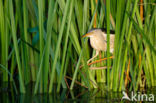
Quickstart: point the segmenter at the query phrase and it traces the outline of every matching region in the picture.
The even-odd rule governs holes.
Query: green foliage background
[[[52,92],[54,84],[57,83],[57,92],[59,92],[61,88],[67,88],[64,78],[66,75],[72,78],[70,89],[73,89],[76,80],[80,82],[90,89],[97,88],[98,83],[105,83],[105,87],[110,90],[119,91],[127,89],[130,90],[137,90],[141,87],[149,87],[156,86],[156,13],[155,0],[143,0],[143,23],[140,16],[140,0],[105,0],[96,0],[72,0],[0,0],[0,73],[0,82],[13,82],[16,92],[19,91],[22,93],[26,93],[25,86],[31,82],[36,82],[32,92],[35,94],[39,92],[40,93]],[[86,62],[90,58],[95,54],[95,51],[91,48],[87,38],[82,40],[81,36],[94,27],[99,28],[106,28],[109,35],[111,30],[115,30],[115,44],[114,58],[113,60],[109,59],[100,63],[92,65],[90,66],[103,66],[112,67],[105,70],[90,70]],[[109,54],[109,42],[106,49],[108,49],[107,53],[102,53],[102,57],[109,57],[113,54]],[[20,91],[16,86],[18,82]],[[110,41],[109,36],[107,36],[108,42]],[[83,68],[79,69],[82,64]],[[130,78],[127,82],[128,77]]]

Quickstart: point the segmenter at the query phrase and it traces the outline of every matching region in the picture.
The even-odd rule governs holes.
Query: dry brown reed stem
[[[96,63],[106,60],[107,60],[107,58],[103,58],[98,60],[97,60],[90,63],[87,65],[89,66]],[[114,57],[112,56],[108,58],[112,59]]]
[[[143,5],[140,5],[140,14],[141,20],[143,23]],[[143,0],[140,0],[140,4],[143,4]]]
[[[97,13],[95,13],[94,22],[94,23],[93,27],[96,28],[96,18],[97,20],[96,16],[97,18]],[[97,5],[97,0],[95,0],[95,1]]]
[[[125,83],[125,87],[127,87],[128,81],[130,79],[129,75],[130,67],[130,59],[129,57],[129,61],[126,74]]]
[[[68,76],[65,76],[64,78],[67,86],[69,90],[69,86],[67,80],[68,79],[72,81],[72,78]],[[88,89],[88,87],[84,85],[83,85],[79,82],[75,80],[75,83],[79,85]]]
[[[107,58],[104,58],[97,60],[90,63],[87,65],[89,66],[93,64],[98,63],[102,61],[107,60]],[[108,58],[112,59],[114,57],[112,56]],[[82,64],[80,67],[80,70],[83,66]]]

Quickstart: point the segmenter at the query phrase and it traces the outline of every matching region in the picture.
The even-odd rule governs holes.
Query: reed
[[[57,84],[57,92],[60,92],[64,88],[68,88],[64,79],[66,77],[72,78],[71,83],[68,83],[71,90],[77,85],[80,84],[90,89],[97,88],[99,83],[104,83],[104,86],[109,90],[117,91],[128,90],[138,90],[142,87],[145,88],[156,86],[156,33],[156,6],[153,5],[155,0],[141,0],[142,6],[139,0],[128,0],[126,3],[125,0],[47,0],[9,0],[1,0],[0,3],[0,71],[0,81],[13,82],[16,92],[26,93],[25,86],[29,83],[34,82],[36,86],[32,89],[34,94],[41,93],[52,93],[55,84]],[[107,43],[107,52],[102,52],[101,57],[95,59],[93,63],[87,65],[87,60],[95,54],[95,52],[91,47],[88,38],[81,38],[81,36],[91,29],[96,27],[99,28],[106,28],[108,45]],[[110,55],[110,43],[109,45],[110,37],[110,30],[115,30],[115,40],[114,53]],[[108,68],[104,70],[90,70],[89,68],[95,66],[105,66]],[[104,56],[108,58],[107,60],[103,60]],[[113,55],[113,59],[109,58],[109,57]],[[20,87],[16,86],[18,82]]]

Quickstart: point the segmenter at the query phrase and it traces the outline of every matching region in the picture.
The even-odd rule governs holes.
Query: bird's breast
[[[107,49],[106,44],[106,43],[103,37],[98,38],[96,37],[91,37],[90,39],[90,43],[92,47],[93,48],[100,51],[106,51],[106,47]]]

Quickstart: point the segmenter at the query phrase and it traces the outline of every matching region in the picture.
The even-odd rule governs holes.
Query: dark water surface
[[[130,103],[133,101],[123,100],[122,101],[123,93],[121,92],[114,92],[108,91],[105,89],[94,89],[89,91],[86,89],[82,88],[78,87],[80,88],[75,87],[73,91],[71,91],[67,89],[62,89],[60,93],[56,93],[56,89],[54,89],[52,94],[41,94],[33,95],[32,85],[30,85],[26,86],[26,94],[16,94],[14,90],[13,86],[7,87],[8,85],[7,83],[3,83],[3,85],[0,85],[0,103],[62,103],[60,102],[65,103],[102,103]],[[154,95],[154,99],[156,99],[155,97],[156,93],[156,88],[150,88],[147,90],[143,90],[139,92],[135,92],[138,94],[136,95],[144,94],[148,94],[146,95],[152,94]],[[132,91],[129,91],[128,94],[128,96],[131,96]],[[147,103],[149,102],[148,100]],[[156,101],[154,102],[155,103],[156,103]]]

